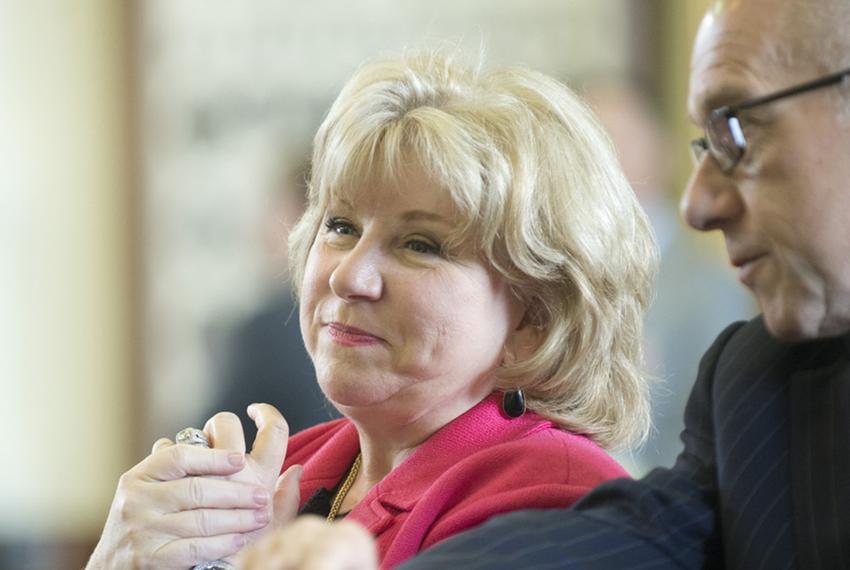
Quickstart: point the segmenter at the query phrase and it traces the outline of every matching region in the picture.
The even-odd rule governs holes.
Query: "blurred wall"
[[[687,110],[687,99],[691,52],[695,35],[702,17],[714,0],[662,0],[663,6],[660,15],[664,32],[658,43],[659,50],[656,56],[657,75],[661,84],[660,89],[663,111],[668,119],[672,135],[672,144],[669,156],[673,166],[673,176],[676,192],[673,198],[678,199],[693,169],[688,144],[690,140],[700,135],[700,131],[689,121]],[[718,231],[710,234],[701,234],[701,240],[725,255],[722,245],[722,237]]]
[[[99,533],[118,477],[131,461],[131,283],[132,271],[128,131],[127,38],[124,32],[126,3],[106,0],[1,0],[0,7],[0,236],[0,432],[3,436],[0,496],[0,541],[87,540]],[[7,558],[0,558],[0,566],[18,567]]]

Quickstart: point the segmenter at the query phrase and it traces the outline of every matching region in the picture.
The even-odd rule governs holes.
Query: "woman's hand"
[[[371,535],[357,523],[345,520],[335,523],[328,523],[319,517],[311,516],[301,516],[286,527],[275,529],[255,544],[245,550],[236,561],[238,570],[376,570],[378,566],[376,549]]]
[[[280,470],[285,458],[289,434],[288,427],[283,417],[276,408],[268,404],[252,404],[248,409],[248,413],[257,426],[257,435],[250,454],[246,455],[246,465],[242,470],[229,476],[228,480],[256,485],[268,490],[269,496],[273,498],[269,515],[269,520],[279,527],[295,518],[300,498],[299,485],[301,466],[293,466],[281,475]],[[210,440],[210,446],[214,449],[222,449],[245,454],[245,441],[241,423],[237,416],[228,412],[223,412],[216,415],[208,421],[204,429]],[[249,533],[246,537],[249,542],[256,540],[268,530],[264,527]]]
[[[155,444],[152,454],[123,475],[120,479],[102,536],[87,567],[91,570],[127,568],[172,568],[184,570],[203,560],[212,560],[233,555],[247,542],[243,534],[267,525],[263,513],[267,513],[270,496],[266,489],[258,485],[207,477],[232,475],[244,469],[246,457],[241,453],[172,444],[165,439]]]
[[[232,420],[239,421],[233,414],[219,414],[207,423],[207,434],[212,444],[212,449],[186,445],[177,445],[166,439],[157,440],[151,454],[121,477],[102,536],[87,566],[89,570],[120,568],[172,568],[184,570],[204,561],[227,558],[234,555],[272,521],[275,511],[280,522],[293,518],[297,508],[300,467],[294,467],[278,479],[277,475],[285,455],[288,433],[285,421],[271,405],[254,405],[248,411],[258,426],[258,436],[251,454],[246,456],[241,424],[238,428],[241,444],[236,441]]]

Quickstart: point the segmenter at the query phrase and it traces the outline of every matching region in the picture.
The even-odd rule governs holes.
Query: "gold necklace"
[[[352,486],[358,474],[361,465],[362,457],[360,452],[358,452],[349,472],[337,493],[336,494],[327,517],[327,522],[333,522],[337,515],[344,499]]]

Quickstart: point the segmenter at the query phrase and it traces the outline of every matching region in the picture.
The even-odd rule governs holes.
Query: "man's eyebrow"
[[[708,90],[702,97],[700,106],[695,110],[689,108],[689,118],[695,125],[702,126],[709,113],[714,110],[726,106],[734,106],[756,96],[748,89],[741,85],[724,86],[722,89]],[[700,113],[702,117],[694,115],[694,111]]]

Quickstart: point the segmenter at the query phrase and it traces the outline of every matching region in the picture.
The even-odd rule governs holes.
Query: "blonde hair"
[[[568,88],[546,75],[524,68],[504,68],[487,73],[462,65],[443,50],[368,62],[345,85],[315,137],[308,208],[290,236],[290,258],[295,289],[301,284],[308,254],[327,206],[334,196],[376,176],[398,176],[413,157],[451,197],[461,220],[456,239],[470,241],[484,260],[507,281],[515,295],[525,303],[530,324],[540,328],[543,342],[530,358],[501,367],[497,372],[499,388],[522,387],[529,408],[567,429],[585,434],[607,448],[642,441],[649,427],[648,384],[642,361],[642,319],[650,299],[658,257],[650,227],[619,167],[611,143],[586,106]]]

